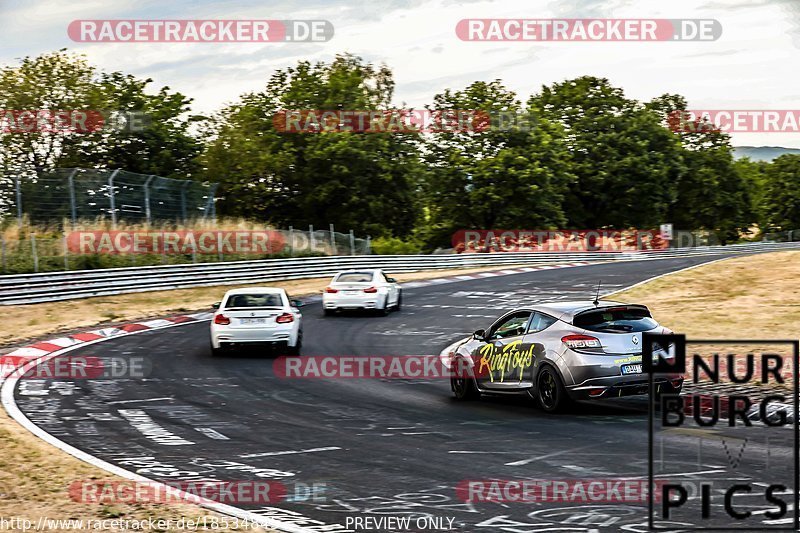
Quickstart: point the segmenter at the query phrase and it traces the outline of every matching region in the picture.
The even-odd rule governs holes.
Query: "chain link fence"
[[[109,219],[114,225],[119,221],[137,223],[149,223],[163,221],[213,220],[215,216],[214,197],[217,184],[208,184],[190,180],[182,180],[115,170],[64,168],[38,174],[3,176],[0,189],[0,217],[17,217],[20,226],[25,219],[32,224],[49,223],[55,221],[70,220],[73,224],[80,220]]]
[[[356,238],[353,232],[342,233],[331,230],[297,229],[279,230],[268,228],[262,231],[252,230],[221,229],[213,228],[210,224],[203,228],[175,231],[132,227],[128,230],[71,232],[39,234],[14,231],[0,232],[0,274],[16,274],[169,264],[204,263],[253,260],[273,258],[335,255],[369,255],[371,251],[371,239]],[[75,249],[81,233],[96,236],[109,235],[107,241],[113,245],[116,236],[122,234],[125,242],[130,243],[134,234],[147,235],[159,235],[162,240],[165,235],[172,234],[182,238],[190,233],[198,237],[204,235],[227,235],[230,246],[215,246],[213,252],[197,244],[187,246],[187,240],[183,238],[181,246],[161,248],[144,252],[128,252],[113,248],[93,253],[87,253]],[[249,245],[246,252],[236,248],[236,234],[265,234],[267,243],[262,252]]]

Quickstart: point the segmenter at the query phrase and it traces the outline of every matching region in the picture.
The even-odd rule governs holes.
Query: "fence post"
[[[116,214],[115,199],[114,182],[113,184],[114,179],[121,169],[116,169],[118,170],[113,171],[109,178],[108,183],[110,194],[109,198],[110,200],[110,206],[112,223],[112,227],[116,230],[117,219]]]
[[[74,185],[74,177],[78,171],[78,169],[74,169],[68,177],[68,183],[70,200],[71,214],[71,220],[73,228],[74,228],[77,219],[76,212],[76,201]]]
[[[63,243],[64,265],[64,270],[67,271],[69,270],[68,255],[68,248],[67,235],[68,234],[64,233],[63,238]]]
[[[181,187],[180,195],[181,201],[181,210],[182,220],[185,225],[187,222],[186,195],[186,189],[191,182],[186,180]]]
[[[22,225],[23,216],[22,207],[22,194],[21,189],[20,180],[19,176],[15,176],[15,186],[17,209],[18,225],[21,229]]]
[[[294,253],[293,236],[294,238],[293,232],[294,234],[293,228],[290,224],[289,229],[289,253],[290,257],[292,257]]]
[[[204,210],[203,219],[204,221],[208,219],[209,212],[213,212],[215,192],[218,185],[217,183],[214,183],[209,186],[208,199]],[[214,218],[213,222],[215,222],[215,215]]]
[[[349,232],[350,248],[351,254],[349,255],[355,255],[355,242],[354,233],[352,229]]]
[[[338,255],[338,252],[335,240],[335,237],[334,224],[331,223],[329,226],[331,247],[333,252],[333,255]]]
[[[145,208],[146,220],[149,225],[151,222],[151,213],[150,198],[149,185],[152,180],[156,175],[150,175],[145,182],[143,186],[144,192]]]
[[[33,263],[34,267],[34,273],[38,273],[39,269],[37,246],[35,235],[35,233],[31,233],[30,235],[32,254]]]
[[[3,273],[7,273],[6,247],[6,243],[4,235],[0,233],[0,248],[2,256],[2,265]]]
[[[309,238],[310,248],[311,252],[315,251],[316,245],[315,241],[313,225],[309,225]]]
[[[371,253],[371,236],[368,235],[366,241],[366,252],[365,250],[366,255],[370,255]]]

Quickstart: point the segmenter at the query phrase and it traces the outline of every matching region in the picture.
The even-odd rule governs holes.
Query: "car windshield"
[[[230,297],[225,307],[228,308],[242,308],[265,307],[282,307],[281,296],[277,294],[238,294]]]
[[[371,282],[373,278],[373,273],[369,272],[353,272],[349,273],[345,273],[341,274],[336,278],[336,282],[345,283]]]
[[[657,322],[651,317],[650,313],[646,308],[638,307],[616,307],[612,308],[603,308],[584,312],[574,316],[573,325],[590,331],[601,332],[613,332],[626,333],[648,331],[658,326]]]

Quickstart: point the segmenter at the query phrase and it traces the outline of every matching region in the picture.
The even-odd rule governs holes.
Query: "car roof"
[[[240,288],[232,289],[226,292],[226,296],[230,295],[245,294],[282,294],[285,292],[283,288],[265,287],[247,287],[245,288]]]
[[[615,301],[604,300],[600,300],[597,306],[590,300],[578,300],[574,301],[545,302],[531,306],[531,309],[545,313],[565,321],[571,321],[577,314],[594,309],[598,309],[621,306],[628,306],[647,307],[640,304],[627,303]]]
[[[381,269],[367,268],[363,268],[365,269],[352,269],[340,271],[335,274],[337,275],[351,273],[358,273],[369,272],[373,273],[381,271]]]

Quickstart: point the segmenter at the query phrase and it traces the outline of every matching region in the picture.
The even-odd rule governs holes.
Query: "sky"
[[[629,97],[645,101],[665,93],[683,94],[692,109],[800,109],[800,72],[797,68],[800,49],[800,0],[435,0],[276,0],[0,0],[0,65],[16,64],[19,58],[64,48],[83,54],[100,69],[121,71],[154,79],[153,90],[165,85],[194,99],[194,112],[211,112],[235,100],[243,93],[262,89],[271,74],[300,60],[329,61],[338,53],[349,52],[375,63],[385,63],[395,73],[395,104],[421,108],[444,88],[459,89],[474,81],[500,79],[524,100],[545,85],[584,75],[606,77]],[[66,28],[75,19],[323,19],[332,22],[335,33],[331,41],[320,43],[80,43],[70,40]],[[720,21],[723,33],[717,41],[648,42],[465,42],[456,37],[455,26],[463,18],[708,18]],[[800,148],[800,133],[732,133],[734,146],[763,145]]]

